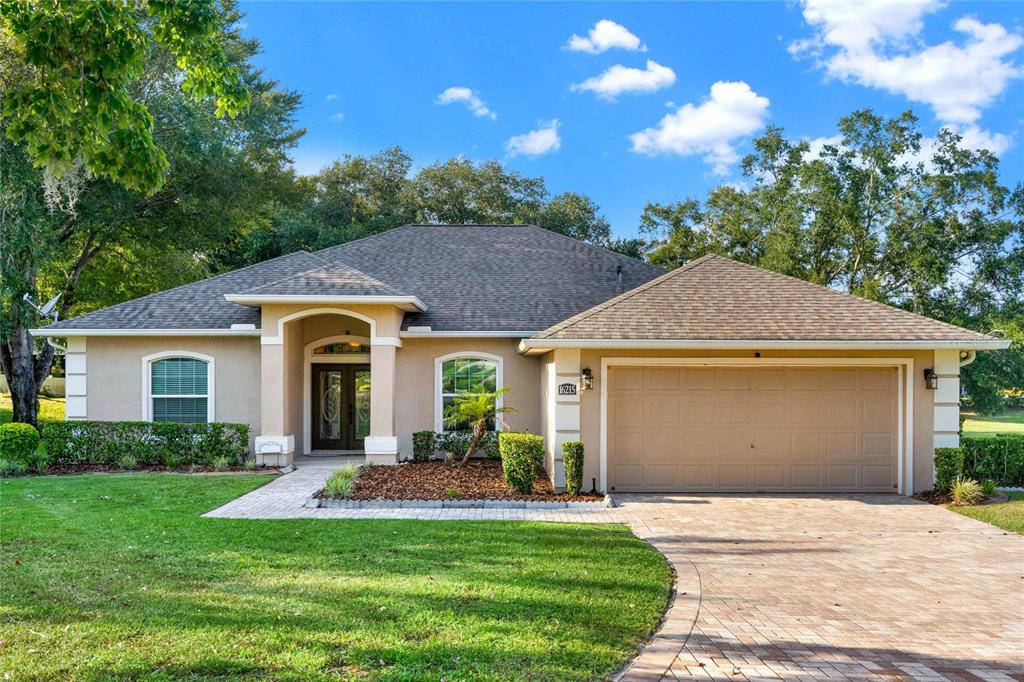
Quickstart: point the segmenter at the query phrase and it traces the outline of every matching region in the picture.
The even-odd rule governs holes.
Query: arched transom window
[[[469,430],[469,424],[453,426],[444,424],[443,416],[449,405],[460,395],[477,395],[496,391],[501,385],[500,363],[497,358],[470,355],[440,359],[438,398],[440,431]],[[489,421],[489,429],[494,430],[496,426],[494,418]]]
[[[191,357],[168,357],[152,361],[149,365],[150,379],[149,401],[150,418],[155,422],[179,422],[200,423],[210,421],[210,388],[209,369],[210,363],[202,359]]]

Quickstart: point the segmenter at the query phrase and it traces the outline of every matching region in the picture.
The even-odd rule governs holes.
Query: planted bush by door
[[[416,462],[426,462],[434,456],[436,435],[433,431],[419,431],[412,434],[413,448],[413,460]]]
[[[942,492],[949,492],[955,478],[959,476],[980,481],[993,481],[1001,486],[1024,486],[1024,436],[1015,434],[1002,434],[992,437],[978,437],[962,436],[960,448],[936,448],[935,453],[935,467],[936,489]]]
[[[246,424],[223,423],[177,423],[71,421],[50,423],[44,428],[43,437],[47,445],[48,462],[59,465],[83,464],[117,466],[130,458],[137,465],[161,465],[173,468],[191,465],[213,465],[226,459],[233,463],[242,463],[248,451],[249,428]]]
[[[515,433],[501,433],[498,437],[499,448],[505,481],[510,487],[523,493],[530,493],[534,481],[543,469],[544,451],[544,442],[541,436],[531,434]]]
[[[578,495],[582,486],[583,474],[584,452],[584,446],[582,441],[576,440],[574,441],[567,441],[562,444],[563,458],[563,462],[566,480],[566,490],[569,494],[574,496]]]

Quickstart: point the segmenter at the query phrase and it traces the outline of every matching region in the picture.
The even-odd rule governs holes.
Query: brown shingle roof
[[[872,301],[718,256],[705,256],[557,324],[536,335],[533,339],[685,340],[832,341],[889,341],[994,342],[992,337]]]

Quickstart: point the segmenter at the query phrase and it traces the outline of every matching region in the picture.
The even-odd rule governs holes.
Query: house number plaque
[[[573,396],[577,395],[577,385],[574,383],[563,383],[558,385],[558,395],[563,396]]]

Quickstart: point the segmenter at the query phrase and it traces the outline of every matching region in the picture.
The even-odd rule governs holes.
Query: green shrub
[[[257,465],[256,464],[256,460],[253,458],[245,458],[243,464],[243,468],[248,471],[255,470]]]
[[[450,432],[442,432],[434,434],[434,444],[436,449],[449,454],[453,460],[461,460],[467,451],[473,435],[471,431],[452,431]],[[490,459],[500,459],[498,442],[499,434],[495,432],[486,432],[481,439],[476,452]]]
[[[456,488],[450,488],[446,490],[445,495],[446,499],[450,500],[454,500],[458,499],[459,495],[459,490]]]
[[[983,493],[981,485],[975,480],[959,476],[953,480],[950,490],[950,494],[954,504],[961,505],[973,505],[980,501],[983,497]]]
[[[501,433],[498,438],[499,446],[505,481],[508,486],[523,493],[531,493],[533,483],[543,470],[544,452],[544,442],[542,436],[520,433]]]
[[[340,468],[331,473],[326,482],[324,488],[324,492],[329,498],[336,499],[346,499],[350,497],[354,488],[354,484],[359,472],[359,467],[352,465],[348,465]]]
[[[42,461],[38,452],[40,440],[39,432],[32,425],[23,423],[7,423],[0,426],[0,458],[10,461],[22,462],[27,468],[38,469],[42,468]]]
[[[425,462],[429,460],[434,456],[435,448],[435,433],[432,431],[420,431],[412,433],[413,445],[413,460],[417,462]]]
[[[43,428],[43,438],[46,443],[49,461],[55,464],[86,464],[116,466],[122,456],[127,454],[136,458],[136,465],[163,465],[173,468],[185,467],[191,465],[212,465],[215,458],[225,457],[232,462],[241,462],[248,451],[249,429],[246,424],[218,423],[163,423],[141,422],[67,421],[50,423]]]
[[[936,448],[934,461],[935,473],[935,486],[938,491],[948,493],[954,479],[962,473],[964,455],[962,448]]]
[[[569,494],[574,496],[578,495],[582,487],[584,458],[584,446],[582,441],[575,440],[562,443],[563,460],[566,482],[566,489]]]
[[[28,465],[24,462],[20,460],[16,460],[0,458],[0,477],[10,477],[25,474],[28,470]]]
[[[235,462],[229,457],[224,455],[220,455],[213,458],[211,465],[215,471],[224,471],[230,469]]]
[[[126,452],[118,456],[115,463],[115,466],[120,469],[127,470],[132,470],[138,467],[138,459],[133,453]]]
[[[997,486],[996,482],[990,479],[986,479],[981,482],[981,489],[984,497],[988,498],[992,497],[996,494],[997,490]]]

